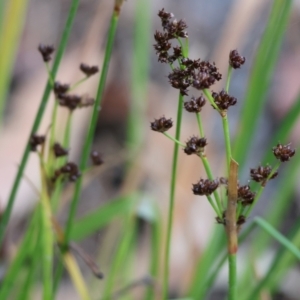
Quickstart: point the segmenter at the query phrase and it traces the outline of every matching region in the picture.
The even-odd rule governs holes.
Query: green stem
[[[86,81],[89,77],[87,76],[81,79],[69,88],[68,91],[69,92],[73,91],[75,89],[81,84]]]
[[[234,253],[228,255],[229,269],[229,288],[228,299],[231,300],[236,300],[237,282],[237,270],[236,257],[236,253]]]
[[[119,18],[120,8],[121,7],[116,5],[112,15],[110,26],[108,34],[108,38],[106,47],[104,60],[102,70],[95,103],[91,120],[87,136],[84,143],[84,147],[80,162],[80,170],[82,171],[86,169],[87,161],[88,163],[89,154],[95,131],[99,112],[101,102],[105,86],[109,65],[118,22]],[[68,245],[76,211],[80,195],[81,188],[82,184],[82,175],[77,181],[73,198],[71,204],[66,226],[65,233],[65,240],[66,246]]]
[[[67,123],[66,124],[64,136],[64,142],[63,144],[65,148],[68,148],[70,144],[71,130],[72,119],[73,113],[74,112],[70,111],[68,113]]]
[[[231,147],[230,138],[229,125],[227,115],[227,113],[224,113],[222,116],[223,129],[225,142],[226,154],[227,167],[228,173],[229,174],[230,165],[231,155]]]
[[[2,244],[5,233],[6,228],[11,214],[13,206],[20,182],[30,153],[30,148],[28,144],[27,144],[23,154],[21,162],[16,176],[13,185],[6,208],[3,215],[1,219],[0,228],[0,245]],[[78,8],[79,0],[73,0],[71,6],[68,17],[58,49],[57,54],[54,61],[52,71],[52,75],[54,79],[59,67],[65,49],[76,13]],[[38,130],[40,124],[48,101],[49,96],[51,92],[51,85],[50,80],[48,80],[35,120],[33,125],[31,131],[29,138]]]
[[[171,140],[176,144],[177,144],[182,147],[185,148],[186,146],[186,145],[182,143],[175,138],[170,135],[166,132],[162,133]]]
[[[203,153],[200,157],[202,161],[204,167],[207,175],[210,180],[214,180],[214,178],[211,170],[210,165],[207,158]],[[214,193],[213,193],[218,207],[218,211],[220,211],[216,214],[221,218],[222,218],[222,215],[223,209],[219,194],[218,193],[215,189]]]
[[[220,114],[220,111],[218,107],[215,103],[214,98],[213,98],[211,93],[208,89],[204,89],[203,92],[210,103]]]
[[[175,197],[175,193],[177,174],[178,156],[179,148],[179,144],[175,143],[174,147],[171,179],[170,194],[168,217],[166,246],[165,253],[164,270],[163,293],[163,299],[168,299],[169,274],[170,250],[173,219],[173,214]],[[181,125],[183,106],[183,96],[179,93],[178,108],[177,113],[176,132],[175,139],[178,141],[180,138]]]
[[[222,218],[222,214],[221,214],[219,209],[215,204],[211,196],[209,195],[207,195],[207,198],[209,202],[213,208],[215,212],[219,218]]]
[[[196,116],[199,130],[200,134],[200,137],[203,138],[204,136],[204,131],[201,119],[200,113],[196,113]]]
[[[230,84],[232,72],[233,68],[229,65],[228,70],[226,83],[226,87],[225,90],[227,94],[229,91]]]

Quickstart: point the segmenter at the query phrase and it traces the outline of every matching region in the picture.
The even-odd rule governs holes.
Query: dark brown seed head
[[[201,96],[197,98],[193,97],[192,96],[191,100],[184,103],[184,106],[187,111],[193,113],[199,113],[202,109],[206,102],[206,101],[202,94]]]
[[[151,122],[151,128],[153,131],[164,132],[168,130],[173,126],[173,122],[171,118],[169,119],[164,118],[166,117],[162,117],[158,119],[153,120],[155,121],[153,122]]]
[[[215,103],[220,110],[226,110],[231,106],[235,105],[237,103],[237,99],[236,98],[231,96],[224,91],[223,89],[220,93],[217,93],[213,92],[212,95],[213,99],[214,97]]]
[[[207,145],[207,141],[205,137],[201,138],[199,138],[195,136],[192,136],[186,143],[186,148],[185,146],[184,151],[187,155],[191,155],[194,154],[199,155],[203,153],[204,151],[205,146]]]
[[[101,156],[98,151],[95,151],[95,150],[91,152],[90,157],[93,163],[93,165],[98,166],[103,164],[103,160]]]
[[[55,143],[53,146],[53,150],[56,157],[60,157],[65,156],[68,154],[68,150],[62,147],[59,143]]]
[[[60,169],[61,174],[67,174],[70,181],[73,182],[77,180],[81,175],[81,173],[79,171],[78,167],[75,163],[71,162],[68,162],[62,167]]]
[[[231,67],[235,69],[240,68],[240,66],[244,64],[246,60],[245,57],[244,57],[240,55],[239,54],[237,50],[232,50],[229,55],[229,63]]]
[[[34,152],[37,151],[37,147],[40,145],[43,145],[45,141],[45,137],[46,136],[42,135],[33,134],[31,137],[29,142],[31,150],[32,151]]]
[[[58,102],[60,106],[62,106],[66,107],[70,110],[72,111],[78,107],[80,106],[81,101],[81,97],[77,95],[63,94],[59,95],[58,96]]]
[[[246,186],[242,186],[238,187],[238,197],[241,202],[243,206],[251,205],[253,202],[255,198],[256,193],[251,191],[250,186],[248,185],[244,185]]]
[[[238,226],[240,226],[246,222],[246,217],[244,215],[240,215],[238,218],[237,223]]]
[[[44,61],[45,62],[49,62],[51,60],[51,56],[55,49],[54,50],[54,46],[50,45],[39,44],[38,49],[41,54]]]
[[[68,91],[69,87],[69,85],[67,84],[61,84],[60,82],[56,81],[54,84],[54,85],[53,89],[56,96],[64,94]]]
[[[193,185],[192,190],[195,195],[210,195],[217,189],[219,185],[219,181],[216,179],[217,180],[213,180],[205,179],[207,180],[201,179],[200,179],[198,183],[194,184]]]
[[[292,150],[291,145],[290,143],[285,145],[280,144],[276,144],[278,145],[272,149],[275,157],[281,161],[281,162],[285,162],[291,160],[289,159],[295,155],[295,149],[293,149]]]
[[[268,180],[275,178],[278,174],[278,172],[275,172],[271,175],[272,171],[272,168],[268,165],[264,166],[266,167],[260,166],[255,169],[250,169],[250,175],[252,179],[253,180],[257,182],[261,183],[262,186],[265,186]],[[271,176],[269,179],[270,174]]]
[[[93,75],[99,72],[99,70],[98,66],[90,66],[86,64],[82,63],[80,65],[80,69],[87,77],[88,75],[88,77]]]

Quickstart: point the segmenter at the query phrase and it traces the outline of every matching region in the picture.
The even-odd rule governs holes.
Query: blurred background
[[[229,93],[238,99],[238,103],[229,112],[230,129],[233,137],[238,130],[241,108],[253,62],[273,1],[261,0],[234,1],[230,0],[189,0],[183,1],[129,0],[123,4],[106,87],[101,109],[93,148],[102,152],[105,164],[86,179],[77,215],[83,215],[116,197],[125,190],[140,191],[140,195],[153,202],[159,207],[162,220],[162,236],[166,227],[169,196],[169,186],[173,146],[172,142],[163,136],[150,130],[150,122],[163,115],[176,121],[178,92],[168,84],[169,67],[158,62],[153,47],[155,30],[162,30],[157,12],[162,8],[174,14],[177,19],[184,19],[188,26],[190,50],[190,58],[214,61],[224,78],[211,89],[217,92],[224,88],[230,50],[237,49],[246,59],[246,64],[239,70],[234,71]],[[0,208],[4,209],[47,79],[47,72],[37,49],[39,43],[57,45],[63,29],[71,0],[23,0],[25,9],[20,17],[23,21],[12,63],[8,89],[4,98],[4,111],[0,135]],[[202,164],[197,157],[187,156],[181,151],[179,157],[178,178],[171,252],[171,290],[174,297],[182,295],[189,286],[195,265],[209,241],[216,226],[215,215],[205,198],[194,196],[190,187],[204,175]],[[300,1],[294,1],[284,40],[272,79],[264,112],[260,117],[259,124],[240,179],[246,185],[248,178],[249,167],[256,167],[262,160],[270,139],[298,95],[300,87]],[[105,0],[83,0],[80,4],[65,54],[57,76],[58,80],[65,83],[75,82],[82,77],[79,70],[80,63],[102,66],[104,51],[113,2]],[[31,155],[25,173],[30,180],[23,180],[15,203],[3,254],[3,261],[8,261],[13,255],[27,219],[38,199],[32,186],[40,187],[37,155]],[[224,175],[224,144],[220,117],[207,104],[202,112],[205,134],[208,139],[207,154],[215,176],[219,177]],[[82,247],[98,260],[104,273],[109,269],[109,249],[103,243],[106,235],[116,238],[117,227],[113,225],[83,241]],[[73,125],[70,151],[74,161],[78,161],[91,111],[87,109],[76,112]],[[148,233],[141,221],[139,250],[133,278],[139,278],[147,273]],[[297,185],[293,191],[287,215],[280,228],[285,232],[289,230],[299,213],[299,189]],[[196,117],[184,111],[181,141],[185,142],[189,137],[198,133]],[[283,282],[282,289],[286,294],[279,299],[295,299],[300,293],[300,287],[293,281],[299,279],[299,266],[295,266],[287,290]],[[264,215],[270,208],[272,200],[272,184],[266,190],[254,213]],[[59,291],[58,299],[78,299],[67,276]],[[78,92],[95,96],[99,77],[95,76],[78,88]],[[58,219],[64,222],[73,186],[67,186]],[[54,99],[52,95],[45,116],[38,132],[45,133],[50,123],[50,114]],[[139,112],[135,139],[129,133],[128,116]],[[226,288],[227,275],[224,270],[217,283],[215,293],[219,293]],[[140,90],[135,80],[139,66],[144,70],[147,77]],[[299,142],[299,122],[290,139],[294,148]],[[137,58],[138,41],[145,55]],[[62,129],[67,115],[62,110],[60,117]],[[141,14],[144,24],[137,23]],[[214,293],[210,299],[220,299]],[[130,173],[126,172],[129,161]],[[174,127],[169,133],[175,135]],[[5,1],[0,5],[8,6]]]

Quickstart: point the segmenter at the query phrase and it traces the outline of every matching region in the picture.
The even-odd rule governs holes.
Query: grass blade
[[[266,101],[266,96],[273,72],[278,58],[280,47],[282,42],[283,36],[288,20],[291,9],[291,5],[292,1],[288,0],[287,1],[275,0],[273,5],[265,31],[260,43],[254,63],[245,98],[240,119],[239,130],[235,139],[233,155],[234,159],[237,160],[241,167],[245,164],[252,140],[257,127],[258,121]]]

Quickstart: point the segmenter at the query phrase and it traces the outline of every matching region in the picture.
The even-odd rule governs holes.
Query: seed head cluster
[[[94,151],[91,152],[90,157],[92,161],[93,165],[98,166],[103,164],[103,160],[99,152],[94,150]]]
[[[242,186],[238,187],[238,198],[240,202],[241,202],[243,206],[247,206],[252,204],[254,200],[256,193],[251,191],[250,186],[248,185],[244,185],[246,186]]]
[[[259,183],[261,183],[262,186],[265,186],[268,180],[270,179],[274,179],[278,174],[277,170],[276,172],[275,172],[271,175],[272,171],[272,168],[268,165],[264,166],[266,167],[260,166],[255,169],[250,169],[250,173],[251,179]],[[270,178],[269,178],[270,174],[271,176]]]
[[[33,134],[30,139],[29,144],[32,152],[33,150],[33,152],[37,151],[37,147],[40,145],[43,145],[45,141],[45,137],[46,136],[42,135]]]
[[[168,130],[173,126],[173,122],[172,119],[167,119],[164,117],[160,117],[162,118],[156,119],[153,121],[155,122],[151,122],[151,129],[154,131],[162,132],[166,132]]]
[[[201,179],[200,179],[198,183],[194,184],[193,185],[192,190],[195,195],[210,195],[217,189],[219,185],[219,181],[217,179],[215,180],[205,179],[207,180]]]
[[[193,113],[197,113],[201,112],[202,109],[206,102],[206,101],[202,94],[201,96],[197,98],[193,97],[188,101],[187,100],[184,104],[184,108],[186,109],[186,111]]]
[[[245,57],[241,56],[238,52],[237,50],[232,50],[229,55],[229,63],[231,67],[235,69],[239,68],[244,64],[246,60]]]
[[[69,151],[67,149],[63,148],[61,144],[57,143],[56,142],[53,146],[53,150],[55,157],[62,157],[68,155]]]
[[[99,70],[98,66],[90,66],[86,64],[82,63],[80,65],[80,70],[88,77],[89,77],[99,72]]]
[[[57,80],[54,84],[53,91],[54,89],[54,95],[55,93],[56,97],[59,97],[61,95],[66,94],[70,87],[69,84],[63,84],[58,81]]]
[[[234,106],[237,102],[237,100],[236,98],[231,96],[223,90],[219,93],[217,93],[213,92],[212,95],[213,99],[214,97],[215,103],[220,110],[227,110],[230,106]]]
[[[194,154],[199,155],[204,152],[204,149],[207,144],[207,142],[206,138],[199,138],[195,136],[192,136],[186,143],[186,148],[185,146],[184,151],[187,155],[191,155]]]
[[[49,62],[51,60],[51,56],[53,53],[55,49],[54,50],[54,46],[50,45],[39,44],[38,49],[42,56],[44,62]]]
[[[58,176],[64,175],[68,177],[69,181],[74,182],[81,176],[81,173],[79,171],[77,164],[76,164],[72,162],[67,162],[66,164],[54,172],[53,182],[54,181],[60,177]]]
[[[277,145],[277,146],[272,148],[275,157],[281,161],[281,162],[285,162],[291,160],[289,159],[295,155],[295,150],[293,149],[291,149],[291,145],[290,143],[286,145],[278,144]]]

